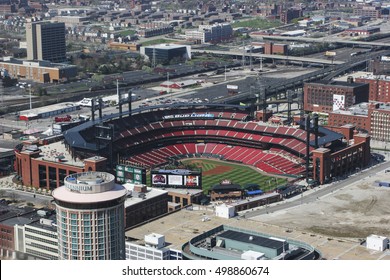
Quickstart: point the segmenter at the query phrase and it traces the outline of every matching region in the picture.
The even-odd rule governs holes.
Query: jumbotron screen
[[[184,188],[188,188],[201,189],[202,187],[201,180],[202,176],[201,171],[194,171],[183,169],[169,170],[162,169],[158,170],[151,170],[151,182],[153,187],[163,187]]]

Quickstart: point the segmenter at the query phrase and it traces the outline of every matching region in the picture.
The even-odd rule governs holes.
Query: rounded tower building
[[[65,178],[63,186],[53,190],[52,195],[56,204],[57,218],[57,226],[59,250],[59,259],[76,260],[118,260],[125,259],[125,238],[124,234],[125,216],[124,203],[127,191],[123,186],[115,183],[115,177],[109,173],[101,172],[86,172],[69,175]]]

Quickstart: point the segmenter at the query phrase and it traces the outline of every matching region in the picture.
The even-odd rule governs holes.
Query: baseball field
[[[214,185],[219,183],[223,180],[230,180],[232,183],[241,185],[242,186],[249,183],[258,184],[263,191],[267,191],[275,188],[287,182],[287,180],[283,178],[278,178],[264,175],[252,168],[238,164],[230,163],[221,161],[202,159],[193,159],[191,160],[186,160],[186,163],[190,163],[197,166],[202,169],[202,181],[203,189],[207,191]]]
[[[218,160],[202,159],[197,158],[195,159],[182,159],[181,161],[188,165],[194,166],[198,169],[202,169],[202,187],[206,194],[214,185],[218,184],[223,180],[229,180],[234,184],[238,184],[242,186],[246,184],[258,184],[264,192],[271,190],[286,183],[287,179],[279,177],[265,175],[253,168],[241,164],[237,164]],[[151,185],[150,175],[148,173],[147,178],[147,185]]]

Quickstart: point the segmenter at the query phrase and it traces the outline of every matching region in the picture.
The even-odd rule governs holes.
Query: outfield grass
[[[231,181],[232,183],[237,184],[243,186],[246,184],[251,183],[258,184],[262,190],[266,192],[286,183],[288,179],[269,176],[264,175],[249,167],[238,164],[230,163],[222,161],[218,161],[203,159],[191,159],[187,160],[183,160],[187,164],[197,164],[202,170],[202,184],[204,192],[207,193],[211,189],[213,185],[219,184],[222,180],[226,179]],[[227,171],[219,174],[208,175],[203,174],[207,171],[214,173],[219,173],[212,170],[215,169],[215,171],[222,168],[231,169]],[[147,185],[150,185],[150,175],[147,175]]]
[[[246,184],[251,183],[258,184],[263,191],[271,190],[287,182],[287,179],[268,176],[264,175],[249,167],[237,164],[229,163],[221,161],[215,161],[202,159],[200,160],[198,159],[194,162],[201,162],[202,172],[211,171],[219,166],[225,166],[233,168],[226,172],[220,174],[208,175],[202,175],[202,181],[203,189],[206,191],[210,190],[213,185],[218,184],[223,180],[226,179],[230,180],[232,183],[241,185],[242,186]]]

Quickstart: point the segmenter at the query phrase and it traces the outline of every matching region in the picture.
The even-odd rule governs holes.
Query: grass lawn
[[[137,32],[135,30],[129,29],[128,30],[124,30],[119,32],[120,35],[125,36],[129,35],[133,35]]]
[[[237,164],[222,161],[218,161],[203,159],[191,159],[187,160],[181,160],[188,164],[193,164],[199,166],[202,170],[202,182],[203,190],[207,192],[213,185],[218,184],[223,180],[226,179],[230,180],[232,183],[241,185],[242,186],[248,183],[252,183],[260,185],[260,189],[264,191],[271,190],[277,187],[286,183],[288,179],[282,178],[278,178],[264,175],[249,167]],[[147,177],[147,185],[150,185],[150,174]]]
[[[259,18],[255,18],[253,19],[238,21],[234,22],[232,25],[233,28],[244,27],[251,28],[266,29],[276,27],[281,25],[282,24],[278,21],[273,21],[265,19]]]

